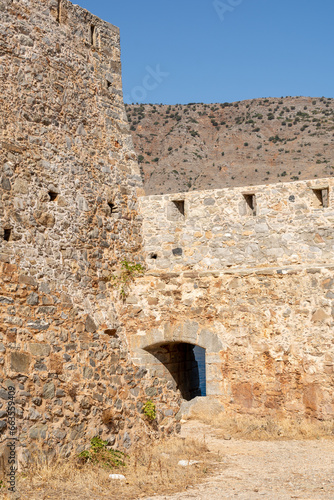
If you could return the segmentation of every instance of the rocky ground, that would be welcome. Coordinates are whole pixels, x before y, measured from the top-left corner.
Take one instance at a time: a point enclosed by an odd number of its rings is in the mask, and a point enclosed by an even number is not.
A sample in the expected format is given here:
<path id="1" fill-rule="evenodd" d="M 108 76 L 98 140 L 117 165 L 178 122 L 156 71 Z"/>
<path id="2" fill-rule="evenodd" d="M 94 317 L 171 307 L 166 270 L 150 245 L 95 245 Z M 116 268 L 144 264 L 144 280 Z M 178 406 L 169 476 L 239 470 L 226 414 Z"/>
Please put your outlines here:
<path id="1" fill-rule="evenodd" d="M 257 99 L 232 103 L 214 104 L 162 105 L 125 105 L 135 147 L 140 164 L 146 194 L 162 194 L 166 193 L 272 183 L 307 179 L 334 175 L 334 99 L 327 98 L 294 97 Z"/>
<path id="2" fill-rule="evenodd" d="M 156 496 L 145 499 L 164 500 L 199 499 L 204 500 L 229 499 L 233 498 L 241 500 L 255 500 L 263 498 L 267 500 L 286 500 L 290 499 L 311 500 L 329 500 L 334 498 L 334 440 L 250 441 L 230 440 L 218 435 L 218 431 L 207 425 L 196 421 L 190 421 L 184 424 L 182 431 L 183 436 L 203 436 L 211 451 L 219 452 L 222 462 L 220 472 L 210 477 L 203 483 L 194 487 L 190 485 L 186 491 L 170 496 Z"/>

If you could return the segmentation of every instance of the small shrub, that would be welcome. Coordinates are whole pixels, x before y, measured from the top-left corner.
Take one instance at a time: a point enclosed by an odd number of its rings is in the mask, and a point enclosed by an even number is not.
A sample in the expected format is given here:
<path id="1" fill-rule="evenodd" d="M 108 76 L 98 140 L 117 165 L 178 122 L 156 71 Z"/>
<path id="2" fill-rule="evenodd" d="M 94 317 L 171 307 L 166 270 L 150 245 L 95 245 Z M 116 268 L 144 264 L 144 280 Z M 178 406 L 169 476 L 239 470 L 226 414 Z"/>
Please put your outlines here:
<path id="1" fill-rule="evenodd" d="M 124 461 L 125 457 L 126 457 L 124 453 L 118 450 L 111 449 L 107 448 L 108 442 L 102 440 L 97 436 L 92 438 L 90 444 L 90 449 L 84 451 L 79 454 L 79 458 L 88 463 L 92 463 L 94 465 L 100 465 L 101 467 L 109 469 L 126 465 Z"/>
<path id="2" fill-rule="evenodd" d="M 284 140 L 285 139 L 281 139 L 278 135 L 274 136 L 269 137 L 269 141 L 275 143 L 279 142 L 283 142 Z"/>
<path id="3" fill-rule="evenodd" d="M 143 408 L 143 412 L 146 417 L 151 421 L 155 420 L 156 416 L 156 407 L 154 403 L 150 400 L 149 400 L 144 404 Z"/>
<path id="4" fill-rule="evenodd" d="M 125 260 L 121 262 L 121 270 L 116 274 L 109 276 L 108 280 L 112 282 L 112 286 L 119 288 L 119 292 L 120 296 L 123 300 L 127 297 L 129 290 L 130 283 L 134 281 L 135 278 L 143 274 L 145 270 L 141 264 L 137 264 L 129 262 Z"/>

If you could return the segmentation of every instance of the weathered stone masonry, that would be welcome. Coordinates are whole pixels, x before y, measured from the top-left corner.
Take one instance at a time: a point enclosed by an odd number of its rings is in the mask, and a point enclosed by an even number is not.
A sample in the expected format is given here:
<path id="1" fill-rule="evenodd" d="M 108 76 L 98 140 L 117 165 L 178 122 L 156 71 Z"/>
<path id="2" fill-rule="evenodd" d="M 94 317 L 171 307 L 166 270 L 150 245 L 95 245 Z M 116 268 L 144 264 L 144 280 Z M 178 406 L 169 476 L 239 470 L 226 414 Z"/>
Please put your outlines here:
<path id="1" fill-rule="evenodd" d="M 334 213 L 334 181 L 330 178 L 316 180 L 239 188 L 143 197 L 140 199 L 147 265 L 152 269 L 165 269 L 173 272 L 187 269 L 200 270 L 217 270 L 239 266 L 250 268 L 272 265 L 282 266 L 298 264 L 328 263 L 333 261 L 334 239 L 333 227 Z M 254 209 L 249 206 L 251 196 Z"/>
<path id="2" fill-rule="evenodd" d="M 107 279 L 123 259 L 141 262 L 141 220 L 137 212 L 137 196 L 142 193 L 140 177 L 122 99 L 119 30 L 66 0 L 0 0 L 0 343 L 0 392 L 1 432 L 6 436 L 6 386 L 10 383 L 16 386 L 17 423 L 21 458 L 28 456 L 25 450 L 40 438 L 49 449 L 61 448 L 64 452 L 85 445 L 90 437 L 99 433 L 119 447 L 126 447 L 153 429 L 145 424 L 141 410 L 143 403 L 151 397 L 157 404 L 160 430 L 172 433 L 178 398 L 165 382 L 149 376 L 145 369 L 134 366 L 130 359 L 125 335 L 126 317 L 119 319 L 123 306 Z"/>
<path id="3" fill-rule="evenodd" d="M 20 460 L 27 460 L 34 445 L 66 452 L 85 446 L 90 437 L 99 434 L 119 447 L 127 448 L 146 433 L 169 434 L 176 428 L 174 419 L 180 399 L 178 389 L 188 398 L 198 390 L 191 345 L 198 345 L 206 349 L 207 394 L 220 398 L 227 408 L 263 414 L 270 411 L 332 419 L 334 410 L 333 389 L 333 312 L 334 308 L 333 247 L 334 200 L 332 179 L 161 196 L 144 197 L 122 99 L 119 30 L 65 0 L 0 0 L 0 345 L 0 428 L 2 441 L 6 436 L 6 386 L 15 385 Z M 145 263 L 148 270 L 135 284 L 124 303 L 108 280 L 123 260 Z M 144 421 L 142 407 L 149 397 L 157 404 L 159 425 L 153 428 Z"/>
<path id="4" fill-rule="evenodd" d="M 334 405 L 333 382 L 334 342 L 334 258 L 334 197 L 332 179 L 320 179 L 314 181 L 143 197 L 140 202 L 143 219 L 144 250 L 147 265 L 150 270 L 138 283 L 127 306 L 143 310 L 146 322 L 138 323 L 131 329 L 131 317 L 127 330 L 135 364 L 149 367 L 152 372 L 167 376 L 166 362 L 159 354 L 161 347 L 183 342 L 206 348 L 207 393 L 219 397 L 228 409 L 264 414 L 271 411 L 297 415 L 308 415 L 320 418 L 333 418 Z"/>

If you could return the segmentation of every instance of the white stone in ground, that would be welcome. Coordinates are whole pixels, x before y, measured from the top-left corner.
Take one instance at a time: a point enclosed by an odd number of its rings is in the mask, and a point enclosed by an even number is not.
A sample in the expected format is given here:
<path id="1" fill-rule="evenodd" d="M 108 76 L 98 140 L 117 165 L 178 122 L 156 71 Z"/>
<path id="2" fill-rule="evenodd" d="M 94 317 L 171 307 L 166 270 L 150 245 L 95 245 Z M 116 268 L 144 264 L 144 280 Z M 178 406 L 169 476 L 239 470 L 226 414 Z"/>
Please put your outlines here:
<path id="1" fill-rule="evenodd" d="M 199 463 L 199 461 L 191 460 L 180 460 L 178 463 L 178 465 L 185 467 L 186 466 L 192 465 L 198 463 Z"/>
<path id="2" fill-rule="evenodd" d="M 126 479 L 124 475 L 118 474 L 110 474 L 109 477 L 110 479 L 119 480 L 124 480 Z"/>

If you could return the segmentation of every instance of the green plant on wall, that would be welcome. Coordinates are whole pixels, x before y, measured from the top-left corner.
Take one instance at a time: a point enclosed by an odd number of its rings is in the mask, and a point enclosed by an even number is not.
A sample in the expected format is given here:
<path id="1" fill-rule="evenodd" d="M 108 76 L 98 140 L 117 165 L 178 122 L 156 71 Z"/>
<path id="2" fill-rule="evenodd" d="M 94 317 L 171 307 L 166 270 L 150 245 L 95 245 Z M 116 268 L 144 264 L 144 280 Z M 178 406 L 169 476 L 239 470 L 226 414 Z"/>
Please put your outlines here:
<path id="1" fill-rule="evenodd" d="M 111 449 L 107 448 L 108 442 L 103 440 L 97 436 L 92 438 L 90 444 L 90 449 L 82 451 L 79 455 L 80 459 L 87 463 L 90 463 L 94 465 L 98 465 L 108 469 L 121 466 L 127 466 L 124 460 L 127 456 L 122 452 L 118 450 Z"/>
<path id="2" fill-rule="evenodd" d="M 156 407 L 154 403 L 150 400 L 149 400 L 144 404 L 143 408 L 143 412 L 146 417 L 150 420 L 152 421 L 155 420 L 156 416 Z"/>
<path id="3" fill-rule="evenodd" d="M 109 277 L 111 283 L 114 287 L 118 288 L 120 296 L 123 300 L 128 296 L 130 284 L 134 281 L 136 277 L 141 276 L 144 272 L 144 267 L 140 264 L 132 263 L 124 259 L 121 263 L 121 268 L 119 272 L 112 275 Z"/>

